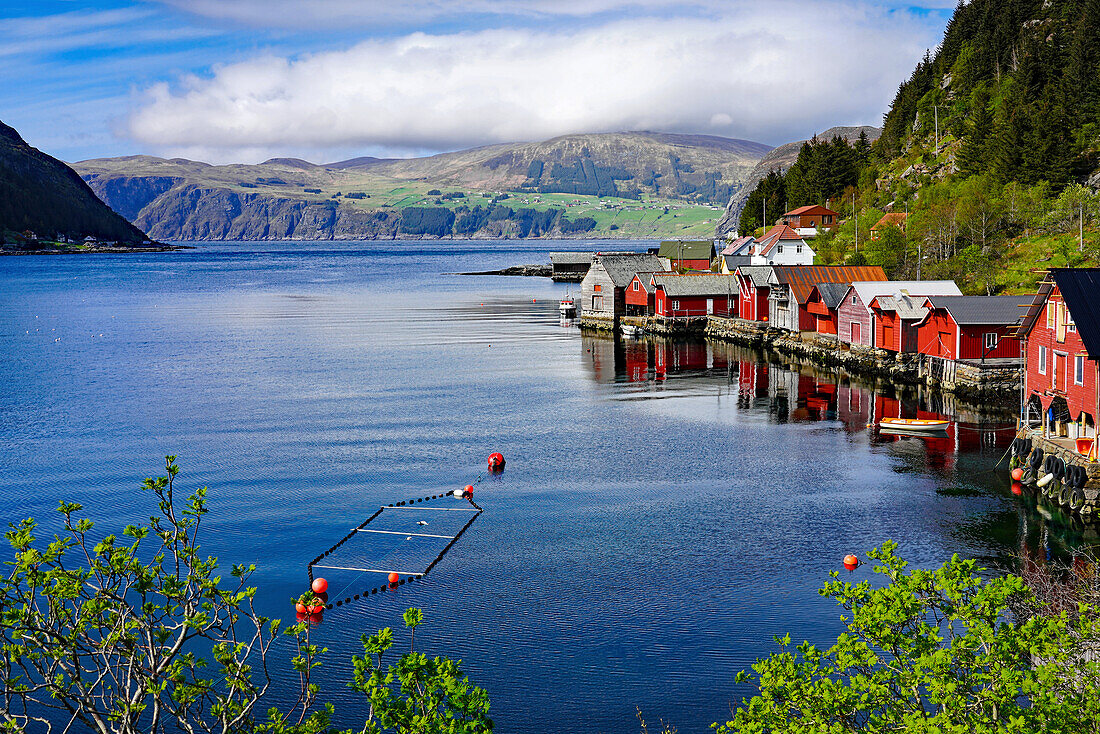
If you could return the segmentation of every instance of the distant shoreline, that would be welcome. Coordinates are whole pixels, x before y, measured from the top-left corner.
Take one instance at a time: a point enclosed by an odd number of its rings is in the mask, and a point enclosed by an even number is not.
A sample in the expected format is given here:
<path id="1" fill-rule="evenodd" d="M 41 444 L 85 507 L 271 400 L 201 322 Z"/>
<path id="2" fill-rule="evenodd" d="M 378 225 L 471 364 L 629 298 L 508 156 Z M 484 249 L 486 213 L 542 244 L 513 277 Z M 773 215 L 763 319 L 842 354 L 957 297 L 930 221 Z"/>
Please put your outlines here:
<path id="1" fill-rule="evenodd" d="M 152 245 L 79 245 L 52 246 L 33 249 L 16 248 L 10 245 L 0 245 L 0 256 L 23 256 L 105 254 L 152 253 L 197 249 L 193 246 L 182 245 L 156 244 Z"/>

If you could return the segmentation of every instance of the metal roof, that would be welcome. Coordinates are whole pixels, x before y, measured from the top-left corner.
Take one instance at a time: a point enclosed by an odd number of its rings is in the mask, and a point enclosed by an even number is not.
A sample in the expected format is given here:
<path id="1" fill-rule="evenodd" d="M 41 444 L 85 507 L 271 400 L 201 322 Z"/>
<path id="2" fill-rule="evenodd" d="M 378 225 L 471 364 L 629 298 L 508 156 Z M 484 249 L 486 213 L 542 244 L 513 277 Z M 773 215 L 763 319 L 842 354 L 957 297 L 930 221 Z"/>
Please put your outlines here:
<path id="1" fill-rule="evenodd" d="M 928 297 L 905 294 L 893 294 L 895 295 L 880 296 L 876 297 L 879 309 L 885 312 L 890 311 L 895 312 L 900 319 L 907 320 L 923 320 L 929 310 L 923 306 Z"/>
<path id="2" fill-rule="evenodd" d="M 1057 268 L 1051 270 L 1045 279 L 1040 283 L 1039 292 L 1032 298 L 1018 332 L 1022 336 L 1026 336 L 1042 313 L 1044 304 L 1056 284 L 1072 317 L 1078 333 L 1091 358 L 1100 359 L 1100 268 Z"/>
<path id="3" fill-rule="evenodd" d="M 637 273 L 646 272 L 669 271 L 671 267 L 667 259 L 646 253 L 621 253 L 609 254 L 597 253 L 593 260 L 593 265 L 600 264 L 608 275 L 616 287 L 625 288 Z"/>
<path id="4" fill-rule="evenodd" d="M 590 252 L 550 252 L 550 259 L 552 264 L 590 264 L 594 253 Z"/>
<path id="5" fill-rule="evenodd" d="M 821 295 L 823 304 L 831 310 L 836 310 L 851 284 L 836 282 L 825 282 L 823 283 L 816 283 L 814 287 L 816 287 Z"/>
<path id="6" fill-rule="evenodd" d="M 658 252 L 658 256 L 677 260 L 681 259 L 698 260 L 712 260 L 715 254 L 714 242 L 708 240 L 704 241 L 686 240 L 662 241 Z"/>
<path id="7" fill-rule="evenodd" d="M 729 242 L 721 252 L 722 256 L 737 255 L 747 255 L 749 252 L 749 247 L 755 243 L 755 238 L 751 236 L 743 236 Z"/>
<path id="8" fill-rule="evenodd" d="M 884 281 L 888 279 L 880 266 L 815 266 L 775 265 L 774 270 L 774 277 L 779 284 L 785 284 L 789 286 L 796 301 L 800 304 L 806 303 L 812 288 L 819 283 L 832 282 L 848 284 L 859 281 Z"/>
<path id="9" fill-rule="evenodd" d="M 653 276 L 656 286 L 662 288 L 668 296 L 676 297 L 685 296 L 706 296 L 735 295 L 739 292 L 735 275 L 713 274 L 697 274 L 669 275 L 658 274 Z"/>
<path id="10" fill-rule="evenodd" d="M 945 309 L 958 325 L 1013 325 L 1019 322 L 1024 312 L 1022 307 L 1029 303 L 1031 296 L 934 296 L 926 298 L 937 309 Z"/>

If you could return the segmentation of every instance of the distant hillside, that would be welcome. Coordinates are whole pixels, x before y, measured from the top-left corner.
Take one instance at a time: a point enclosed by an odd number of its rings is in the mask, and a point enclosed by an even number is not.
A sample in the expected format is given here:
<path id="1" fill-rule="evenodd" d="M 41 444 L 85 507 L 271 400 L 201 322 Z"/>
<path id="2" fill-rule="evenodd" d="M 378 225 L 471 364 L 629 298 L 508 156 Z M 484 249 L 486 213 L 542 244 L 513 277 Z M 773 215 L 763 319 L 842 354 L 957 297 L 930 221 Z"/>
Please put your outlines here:
<path id="1" fill-rule="evenodd" d="M 29 231 L 43 239 L 54 240 L 59 234 L 78 241 L 90 236 L 103 241 L 139 243 L 147 239 L 144 233 L 107 207 L 73 170 L 60 161 L 28 145 L 14 129 L 0 122 L 0 242 L 5 241 L 5 232 L 18 233 Z"/>
<path id="2" fill-rule="evenodd" d="M 319 166 L 299 159 L 275 158 L 258 165 L 212 166 L 201 162 L 140 156 L 82 161 L 74 166 L 97 194 L 114 209 L 158 238 L 184 240 L 239 239 L 362 239 L 407 236 L 583 236 L 628 237 L 709 236 L 725 202 L 742 190 L 747 177 L 770 147 L 758 143 L 711 136 L 634 132 L 566 136 L 543 142 L 494 145 L 415 159 L 358 158 Z"/>
<path id="3" fill-rule="evenodd" d="M 749 195 L 758 184 L 772 171 L 786 172 L 796 161 L 803 146 L 809 140 L 801 140 L 784 144 L 770 151 L 760 159 L 749 174 L 742 190 L 728 202 L 725 214 L 718 224 L 717 231 L 718 237 L 737 230 L 740 216 Z M 836 126 L 816 135 L 819 140 L 829 140 L 837 136 L 852 142 L 856 141 L 862 132 L 871 143 L 877 141 L 882 132 L 881 128 L 870 126 Z"/>

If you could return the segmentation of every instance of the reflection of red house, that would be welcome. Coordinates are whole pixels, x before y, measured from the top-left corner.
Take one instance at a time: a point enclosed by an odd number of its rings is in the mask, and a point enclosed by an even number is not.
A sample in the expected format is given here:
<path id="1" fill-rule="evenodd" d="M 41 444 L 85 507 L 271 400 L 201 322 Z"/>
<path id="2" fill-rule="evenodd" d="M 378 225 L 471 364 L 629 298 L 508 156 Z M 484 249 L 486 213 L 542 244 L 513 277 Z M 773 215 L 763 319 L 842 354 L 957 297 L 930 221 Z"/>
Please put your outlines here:
<path id="1" fill-rule="evenodd" d="M 1045 413 L 1057 401 L 1056 420 L 1066 423 L 1075 420 L 1078 424 L 1069 428 L 1070 437 L 1096 437 L 1096 419 L 1100 414 L 1100 294 L 1100 268 L 1082 268 L 1078 269 L 1052 269 L 1040 285 L 1038 293 L 1031 302 L 1018 332 L 1025 344 L 1025 392 L 1029 397 L 1029 405 L 1038 401 Z"/>
<path id="2" fill-rule="evenodd" d="M 930 310 L 923 320 L 917 324 L 917 345 L 921 354 L 952 360 L 976 361 L 1002 359 L 1020 359 L 1020 340 L 1014 335 L 1027 298 L 1017 296 L 933 296 L 925 299 L 924 306 Z"/>
<path id="3" fill-rule="evenodd" d="M 740 396 L 747 399 L 762 397 L 766 397 L 768 393 L 769 381 L 769 366 L 766 362 L 762 364 L 755 361 L 743 361 L 738 361 L 738 388 Z"/>
<path id="4" fill-rule="evenodd" d="M 768 297 L 770 288 L 769 283 L 772 266 L 739 266 L 735 274 L 738 287 L 738 314 L 740 318 L 752 321 L 767 321 L 769 317 L 769 308 Z"/>
<path id="5" fill-rule="evenodd" d="M 629 382 L 646 382 L 649 376 L 650 348 L 649 343 L 644 341 L 623 341 L 625 379 Z"/>

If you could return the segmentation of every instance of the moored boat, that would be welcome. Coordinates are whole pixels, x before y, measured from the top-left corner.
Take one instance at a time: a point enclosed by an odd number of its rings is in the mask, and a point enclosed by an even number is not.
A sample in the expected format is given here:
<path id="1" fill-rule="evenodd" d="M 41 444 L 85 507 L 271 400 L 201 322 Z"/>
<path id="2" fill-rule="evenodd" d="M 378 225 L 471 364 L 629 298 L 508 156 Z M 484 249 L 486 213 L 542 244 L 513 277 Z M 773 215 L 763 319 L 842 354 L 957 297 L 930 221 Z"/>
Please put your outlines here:
<path id="1" fill-rule="evenodd" d="M 627 324 L 621 324 L 620 330 L 624 337 L 639 337 L 642 333 L 642 329 L 638 326 Z"/>
<path id="2" fill-rule="evenodd" d="M 950 422 L 946 420 L 935 419 L 884 418 L 879 421 L 879 429 L 883 431 L 897 431 L 927 433 L 943 432 L 947 430 Z"/>
<path id="3" fill-rule="evenodd" d="M 559 301 L 559 311 L 562 318 L 572 318 L 576 317 L 577 312 L 575 300 L 570 296 L 566 296 Z"/>

